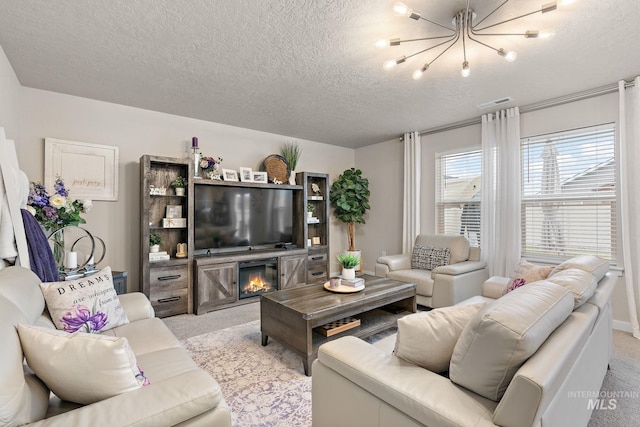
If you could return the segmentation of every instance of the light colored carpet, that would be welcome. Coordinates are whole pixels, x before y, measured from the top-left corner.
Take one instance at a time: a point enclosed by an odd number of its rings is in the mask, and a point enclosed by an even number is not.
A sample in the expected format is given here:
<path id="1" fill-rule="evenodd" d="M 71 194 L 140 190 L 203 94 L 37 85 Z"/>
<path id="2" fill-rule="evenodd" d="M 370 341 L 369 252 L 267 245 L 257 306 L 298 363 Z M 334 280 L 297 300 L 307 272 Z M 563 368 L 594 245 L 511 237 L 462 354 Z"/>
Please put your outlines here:
<path id="1" fill-rule="evenodd" d="M 303 375 L 301 359 L 271 339 L 266 347 L 260 346 L 259 313 L 259 303 L 252 303 L 228 309 L 211 312 L 201 316 L 183 315 L 163 319 L 172 331 L 192 354 L 199 365 L 212 374 L 221 385 L 225 397 L 234 412 L 234 426 L 310 426 L 310 378 Z M 605 404 L 593 411 L 589 427 L 623 427 L 640 425 L 640 340 L 634 338 L 628 332 L 613 331 L 613 355 L 602 388 Z M 250 356 L 245 360 L 235 353 L 244 353 L 246 347 Z M 273 409 L 280 400 L 293 403 L 283 403 L 280 409 Z M 614 407 L 608 401 L 615 398 Z M 238 324 L 239 328 L 226 329 Z M 223 330 L 218 336 L 215 331 Z M 303 409 L 294 406 L 303 405 Z"/>
<path id="2" fill-rule="evenodd" d="M 300 357 L 272 340 L 264 348 L 261 344 L 261 337 L 259 319 L 245 324 L 181 340 L 182 344 L 189 352 L 199 366 L 208 372 L 219 382 L 224 397 L 231 409 L 233 425 L 239 427 L 259 426 L 264 427 L 281 427 L 311 426 L 311 378 L 304 375 Z"/>

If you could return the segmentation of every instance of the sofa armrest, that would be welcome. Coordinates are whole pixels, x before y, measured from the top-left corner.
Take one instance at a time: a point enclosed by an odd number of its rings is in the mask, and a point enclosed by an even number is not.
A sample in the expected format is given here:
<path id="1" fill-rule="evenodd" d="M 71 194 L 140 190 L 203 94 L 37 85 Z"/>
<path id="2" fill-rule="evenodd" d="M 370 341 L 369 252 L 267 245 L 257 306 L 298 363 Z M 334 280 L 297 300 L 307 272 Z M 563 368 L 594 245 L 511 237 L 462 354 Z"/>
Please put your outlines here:
<path id="1" fill-rule="evenodd" d="M 466 261 L 462 262 L 438 267 L 432 270 L 432 273 L 439 274 L 458 275 L 482 269 L 487 266 L 486 262 L 480 261 Z"/>
<path id="2" fill-rule="evenodd" d="M 508 285 L 511 279 L 509 278 L 497 276 L 492 276 L 483 283 L 482 290 L 482 296 L 490 298 L 497 299 L 501 297 L 505 289 Z"/>
<path id="3" fill-rule="evenodd" d="M 390 271 L 411 269 L 411 255 L 407 253 L 400 254 L 383 256 L 382 256 L 377 259 L 377 263 L 380 264 L 386 265 Z"/>
<path id="4" fill-rule="evenodd" d="M 155 312 L 150 302 L 144 294 L 139 292 L 123 294 L 118 296 L 121 304 L 130 322 L 155 317 Z"/>
<path id="5" fill-rule="evenodd" d="M 492 415 L 497 403 L 493 402 L 454 384 L 447 378 L 402 360 L 372 345 L 352 336 L 346 336 L 322 345 L 319 349 L 318 358 L 313 364 L 312 394 L 314 415 L 318 410 L 330 418 L 335 405 L 350 405 L 361 400 L 361 396 L 350 395 L 349 399 L 336 399 L 336 377 L 343 378 L 359 387 L 363 394 L 371 394 L 392 407 L 424 425 L 452 426 L 473 425 L 479 426 L 492 425 Z M 349 424 L 347 420 L 332 419 L 332 425 L 357 425 L 356 421 Z M 359 414 L 351 411 L 351 420 L 364 420 L 366 414 Z M 366 408 L 377 412 L 376 407 Z M 343 411 L 335 410 L 336 415 Z"/>
<path id="6" fill-rule="evenodd" d="M 134 425 L 138 427 L 165 425 L 175 425 L 207 412 L 224 403 L 219 386 L 212 377 L 202 370 L 195 370 L 178 376 L 155 382 L 150 377 L 151 385 L 88 405 L 30 424 L 30 426 L 46 427 L 53 426 L 125 426 Z M 230 412 L 226 425 L 231 426 Z"/>

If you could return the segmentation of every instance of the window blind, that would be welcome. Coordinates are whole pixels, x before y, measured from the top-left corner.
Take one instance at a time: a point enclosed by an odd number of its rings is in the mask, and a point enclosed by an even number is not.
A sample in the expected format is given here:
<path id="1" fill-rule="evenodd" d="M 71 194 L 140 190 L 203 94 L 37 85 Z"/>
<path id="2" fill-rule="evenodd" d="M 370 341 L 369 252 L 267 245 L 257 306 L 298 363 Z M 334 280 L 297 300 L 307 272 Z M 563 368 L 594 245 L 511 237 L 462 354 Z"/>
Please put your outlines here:
<path id="1" fill-rule="evenodd" d="M 616 179 L 617 173 L 615 143 L 615 129 L 613 123 L 599 126 L 521 139 L 522 217 L 522 256 L 530 258 L 539 258 L 557 261 L 581 254 L 592 254 L 611 261 L 616 260 Z"/>
<path id="2" fill-rule="evenodd" d="M 468 238 L 471 246 L 480 246 L 480 214 L 481 192 L 481 151 L 478 147 L 462 151 L 436 154 L 436 233 L 441 234 L 461 234 Z"/>

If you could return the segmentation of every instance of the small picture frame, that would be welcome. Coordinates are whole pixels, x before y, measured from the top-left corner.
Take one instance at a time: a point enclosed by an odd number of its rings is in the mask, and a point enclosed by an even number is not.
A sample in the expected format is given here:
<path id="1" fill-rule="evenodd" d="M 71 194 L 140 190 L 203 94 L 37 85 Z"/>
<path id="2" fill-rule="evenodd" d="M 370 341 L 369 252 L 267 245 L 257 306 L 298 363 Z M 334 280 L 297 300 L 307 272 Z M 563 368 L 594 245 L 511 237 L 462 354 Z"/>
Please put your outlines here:
<path id="1" fill-rule="evenodd" d="M 180 205 L 167 205 L 166 208 L 166 218 L 171 219 L 183 218 L 182 217 L 182 206 Z"/>
<path id="2" fill-rule="evenodd" d="M 229 169 L 222 169 L 222 173 L 224 181 L 233 181 L 237 182 L 238 180 L 238 176 L 237 171 Z"/>
<path id="3" fill-rule="evenodd" d="M 240 167 L 240 181 L 243 182 L 254 182 L 252 173 L 252 169 L 248 167 Z"/>
<path id="4" fill-rule="evenodd" d="M 264 172 L 260 171 L 262 172 L 253 172 L 253 182 L 258 183 L 268 183 L 268 172 Z"/>

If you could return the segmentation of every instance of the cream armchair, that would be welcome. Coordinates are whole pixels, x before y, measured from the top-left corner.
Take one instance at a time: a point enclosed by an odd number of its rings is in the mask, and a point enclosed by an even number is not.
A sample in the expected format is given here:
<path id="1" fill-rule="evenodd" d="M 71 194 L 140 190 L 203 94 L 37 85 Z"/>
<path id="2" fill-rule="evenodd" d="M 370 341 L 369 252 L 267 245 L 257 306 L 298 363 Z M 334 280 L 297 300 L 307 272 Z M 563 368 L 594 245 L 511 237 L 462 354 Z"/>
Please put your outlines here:
<path id="1" fill-rule="evenodd" d="M 484 281 L 488 279 L 488 272 L 485 262 L 480 261 L 480 248 L 470 247 L 468 240 L 464 236 L 454 235 L 433 235 L 421 234 L 416 237 L 415 245 L 428 246 L 439 248 L 450 248 L 450 260 L 448 265 L 436 267 L 432 270 L 412 268 L 412 253 L 407 253 L 378 257 L 375 269 L 376 276 L 407 282 L 415 283 L 417 287 L 417 304 L 435 308 L 454 305 L 470 297 L 481 294 Z"/>

